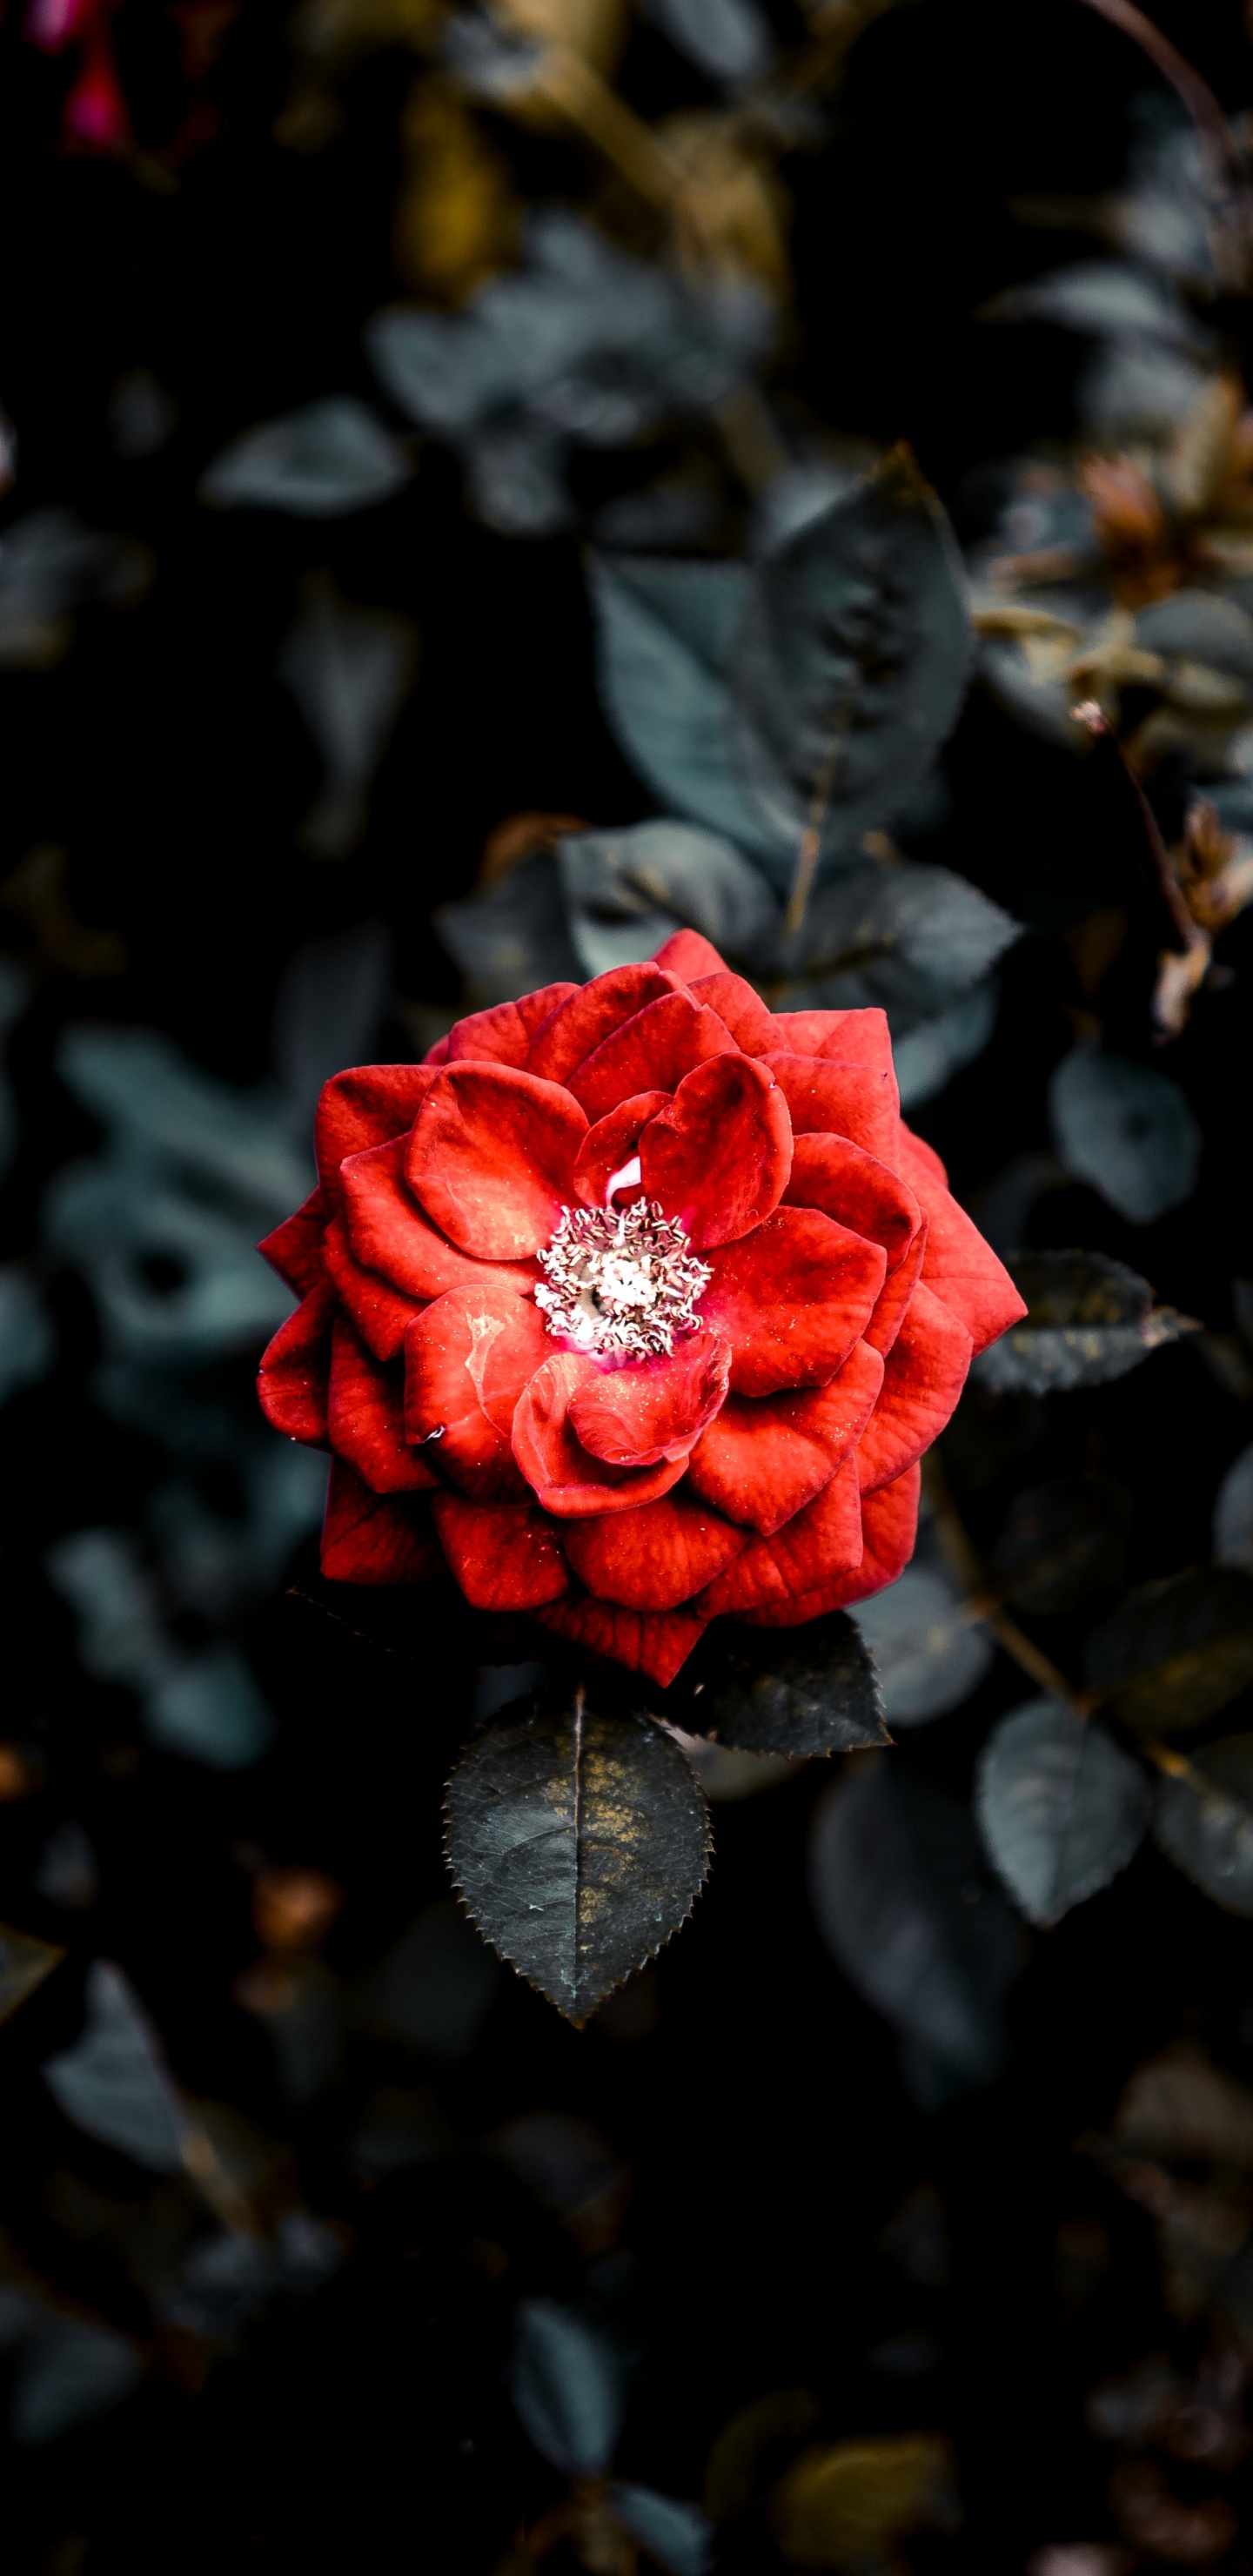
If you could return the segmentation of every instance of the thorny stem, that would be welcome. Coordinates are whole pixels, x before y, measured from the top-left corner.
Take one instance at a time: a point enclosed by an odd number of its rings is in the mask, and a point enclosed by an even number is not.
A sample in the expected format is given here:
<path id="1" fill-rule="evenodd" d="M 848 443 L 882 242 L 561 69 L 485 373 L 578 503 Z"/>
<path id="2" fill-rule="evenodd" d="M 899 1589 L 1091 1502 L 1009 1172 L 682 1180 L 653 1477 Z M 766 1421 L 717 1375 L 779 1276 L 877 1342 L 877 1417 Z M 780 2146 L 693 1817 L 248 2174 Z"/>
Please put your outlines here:
<path id="1" fill-rule="evenodd" d="M 1237 142 L 1210 86 L 1155 23 L 1131 0 L 1080 0 L 1137 44 L 1175 91 L 1190 116 L 1205 149 L 1213 184 L 1211 242 L 1222 286 L 1238 292 L 1247 291 L 1253 266 L 1253 209 L 1246 172 Z"/>

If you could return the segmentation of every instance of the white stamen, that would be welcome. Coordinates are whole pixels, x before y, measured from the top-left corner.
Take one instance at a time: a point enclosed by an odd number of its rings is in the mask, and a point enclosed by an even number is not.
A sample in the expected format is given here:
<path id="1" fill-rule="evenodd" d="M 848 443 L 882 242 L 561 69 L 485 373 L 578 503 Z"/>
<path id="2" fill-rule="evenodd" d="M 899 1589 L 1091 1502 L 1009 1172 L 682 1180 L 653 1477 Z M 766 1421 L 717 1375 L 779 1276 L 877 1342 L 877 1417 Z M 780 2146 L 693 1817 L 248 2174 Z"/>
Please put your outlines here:
<path id="1" fill-rule="evenodd" d="M 712 1279 L 712 1268 L 692 1256 L 680 1220 L 664 1218 L 659 1204 L 638 1201 L 626 1211 L 563 1208 L 562 1219 L 547 1249 L 537 1256 L 550 1284 L 535 1289 L 535 1302 L 547 1316 L 547 1329 L 583 1350 L 631 1358 L 671 1354 L 675 1339 L 702 1328 L 694 1306 Z M 638 1162 L 617 1175 L 609 1190 L 639 1178 Z"/>
<path id="2" fill-rule="evenodd" d="M 605 1207 L 610 1210 L 617 1190 L 639 1185 L 641 1181 L 641 1162 L 638 1154 L 612 1175 L 608 1181 L 605 1193 Z"/>

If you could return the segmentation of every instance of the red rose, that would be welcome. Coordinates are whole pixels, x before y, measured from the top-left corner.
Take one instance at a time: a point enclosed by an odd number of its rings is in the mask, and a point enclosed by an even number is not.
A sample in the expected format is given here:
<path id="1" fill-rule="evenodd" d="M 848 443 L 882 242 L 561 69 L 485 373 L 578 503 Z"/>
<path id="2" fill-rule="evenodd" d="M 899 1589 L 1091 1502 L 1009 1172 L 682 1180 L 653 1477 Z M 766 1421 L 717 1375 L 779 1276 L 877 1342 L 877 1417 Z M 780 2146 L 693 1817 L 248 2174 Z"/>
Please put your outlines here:
<path id="1" fill-rule="evenodd" d="M 948 1192 L 939 1158 L 901 1123 L 886 1019 L 879 1009 L 774 1014 L 703 938 L 684 930 L 648 961 L 468 1016 L 420 1064 L 361 1068 L 326 1084 L 316 1117 L 319 1189 L 260 1249 L 304 1300 L 271 1342 L 260 1371 L 261 1403 L 277 1429 L 334 1452 L 321 1557 L 326 1575 L 360 1584 L 417 1581 L 449 1567 L 470 1603 L 530 1614 L 547 1626 L 666 1683 L 716 1614 L 784 1627 L 863 1599 L 899 1575 L 915 1542 L 920 1456 L 951 1416 L 972 1357 L 1026 1311 L 1004 1269 Z"/>

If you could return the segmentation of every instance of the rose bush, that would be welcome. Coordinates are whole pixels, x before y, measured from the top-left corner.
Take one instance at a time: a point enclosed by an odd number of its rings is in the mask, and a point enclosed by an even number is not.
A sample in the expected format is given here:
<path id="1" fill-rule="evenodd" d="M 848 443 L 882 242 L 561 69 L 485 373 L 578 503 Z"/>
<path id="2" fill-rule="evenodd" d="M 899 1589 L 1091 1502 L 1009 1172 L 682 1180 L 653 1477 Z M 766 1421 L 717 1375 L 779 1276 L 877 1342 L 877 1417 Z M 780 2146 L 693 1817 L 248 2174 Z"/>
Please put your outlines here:
<path id="1" fill-rule="evenodd" d="M 418 1064 L 360 1068 L 327 1083 L 317 1113 L 318 1188 L 260 1248 L 302 1299 L 267 1349 L 259 1379 L 263 1408 L 278 1430 L 333 1452 L 321 1561 L 328 1577 L 380 1585 L 451 1573 L 474 1606 L 519 1612 L 666 1683 L 716 1615 L 783 1627 L 861 1600 L 899 1575 L 915 1543 L 920 1456 L 951 1416 L 972 1357 L 1025 1312 L 1007 1273 L 948 1191 L 939 1158 L 901 1122 L 886 1017 L 878 1009 L 773 1013 L 703 938 L 683 930 L 651 960 L 467 1016 Z"/>

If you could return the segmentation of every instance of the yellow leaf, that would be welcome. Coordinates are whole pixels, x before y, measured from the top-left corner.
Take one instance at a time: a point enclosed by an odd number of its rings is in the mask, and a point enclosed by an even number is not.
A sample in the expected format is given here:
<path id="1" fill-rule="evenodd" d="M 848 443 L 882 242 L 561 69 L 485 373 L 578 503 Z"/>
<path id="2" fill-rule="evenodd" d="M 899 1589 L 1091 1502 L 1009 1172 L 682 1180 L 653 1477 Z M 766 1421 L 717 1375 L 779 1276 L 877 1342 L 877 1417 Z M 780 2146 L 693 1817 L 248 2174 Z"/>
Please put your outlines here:
<path id="1" fill-rule="evenodd" d="M 454 304 L 466 300 L 486 278 L 511 264 L 516 255 L 519 210 L 507 161 L 492 147 L 480 123 L 460 98 L 437 77 L 419 79 L 406 101 L 402 125 L 403 173 L 393 219 L 393 248 L 398 279 L 408 290 Z"/>
<path id="2" fill-rule="evenodd" d="M 925 2526 L 953 2530 L 960 2520 L 950 2448 L 939 2434 L 919 2433 L 905 2436 L 871 2437 L 809 2448 L 795 2461 L 774 2490 L 770 2513 L 772 2531 L 782 2553 L 796 2566 L 853 2571 L 888 2556 L 900 2539 Z"/>

